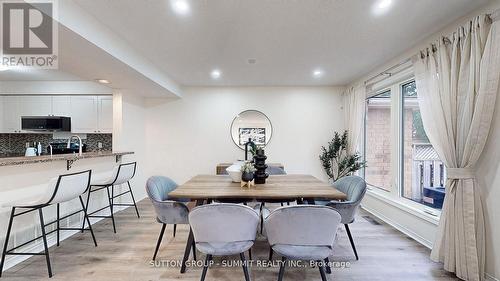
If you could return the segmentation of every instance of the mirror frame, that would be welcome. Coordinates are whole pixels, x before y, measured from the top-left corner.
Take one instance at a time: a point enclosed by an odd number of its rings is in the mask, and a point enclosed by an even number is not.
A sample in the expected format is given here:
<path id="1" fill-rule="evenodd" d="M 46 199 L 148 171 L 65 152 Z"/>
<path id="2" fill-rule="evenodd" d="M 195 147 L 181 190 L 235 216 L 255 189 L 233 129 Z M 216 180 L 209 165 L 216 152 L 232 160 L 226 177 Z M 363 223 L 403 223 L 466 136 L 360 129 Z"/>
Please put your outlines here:
<path id="1" fill-rule="evenodd" d="M 238 116 L 246 112 L 252 111 L 257 112 L 263 115 L 269 122 L 271 128 L 271 132 L 269 140 L 264 145 L 265 148 L 270 142 L 274 133 L 274 128 L 272 123 L 270 119 L 267 115 L 260 111 L 255 109 L 248 109 L 243 111 L 242 111 L 235 116 L 232 121 L 229 129 L 230 137 L 235 145 L 239 148 L 239 149 L 244 150 L 244 147 L 240 147 L 240 146 L 233 137 L 232 135 L 232 131 L 235 120 L 239 117 Z"/>

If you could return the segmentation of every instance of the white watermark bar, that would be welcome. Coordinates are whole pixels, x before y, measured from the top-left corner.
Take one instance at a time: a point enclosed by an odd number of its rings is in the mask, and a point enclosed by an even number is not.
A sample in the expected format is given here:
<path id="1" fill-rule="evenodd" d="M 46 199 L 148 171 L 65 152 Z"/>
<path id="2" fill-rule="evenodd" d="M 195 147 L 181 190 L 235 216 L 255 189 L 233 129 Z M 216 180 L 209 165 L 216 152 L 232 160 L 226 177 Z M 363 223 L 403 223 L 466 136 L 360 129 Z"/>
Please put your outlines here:
<path id="1" fill-rule="evenodd" d="M 245 261 L 237 260 L 226 260 L 216 261 L 212 260 L 207 263 L 204 260 L 192 261 L 186 261 L 186 266 L 193 268 L 203 268 L 206 264 L 210 267 L 220 267 L 227 268 L 247 266 L 247 267 L 278 268 L 285 264 L 286 267 L 295 268 L 306 268 L 320 266 L 328 266 L 331 268 L 350 268 L 351 266 L 350 262 L 338 261 L 340 262 L 332 261 L 327 262 L 325 261 L 318 262 L 314 261 L 290 260 L 283 261 L 279 260 L 249 260 Z M 182 265 L 182 260 L 151 260 L 149 264 L 151 267 L 160 268 L 180 268 Z"/>

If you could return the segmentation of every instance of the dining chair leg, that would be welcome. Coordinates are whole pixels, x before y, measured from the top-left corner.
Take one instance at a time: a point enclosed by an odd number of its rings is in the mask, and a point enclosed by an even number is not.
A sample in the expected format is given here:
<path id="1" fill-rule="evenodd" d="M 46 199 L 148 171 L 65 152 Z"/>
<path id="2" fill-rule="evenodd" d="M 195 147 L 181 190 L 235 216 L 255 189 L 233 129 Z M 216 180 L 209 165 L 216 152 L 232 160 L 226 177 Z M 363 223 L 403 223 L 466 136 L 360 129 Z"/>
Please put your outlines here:
<path id="1" fill-rule="evenodd" d="M 210 262 L 212 258 L 212 255 L 206 255 L 206 257 L 202 273 L 201 278 L 200 280 L 203 281 L 205 280 L 206 275 L 209 265 Z"/>
<path id="2" fill-rule="evenodd" d="M 193 241 L 194 243 L 194 236 L 192 231 L 191 228 L 189 234 L 188 239 L 186 245 L 185 251 L 182 263 L 180 272 L 183 273 L 185 273 L 186 269 L 186 265 L 192 246 Z"/>
<path id="3" fill-rule="evenodd" d="M 278 281 L 282 281 L 284 276 L 285 269 L 286 259 L 285 257 L 282 257 L 282 263 L 281 263 L 278 277 Z"/>
<path id="4" fill-rule="evenodd" d="M 3 266 L 4 266 L 5 258 L 6 254 L 11 231 L 14 217 L 15 211 L 15 207 L 12 207 L 8 226 L 3 248 L 2 255 L 0 263 L 0 277 L 2 276 Z"/>
<path id="5" fill-rule="evenodd" d="M 91 234 L 95 247 L 97 247 L 97 243 L 96 240 L 91 224 L 88 216 L 87 209 L 85 207 L 83 200 L 81 196 L 79 196 L 79 199 L 82 206 L 82 208 L 84 215 L 84 221 L 88 221 L 87 222 L 89 226 L 89 230 Z M 83 232 L 83 229 L 82 230 Z"/>
<path id="6" fill-rule="evenodd" d="M 240 258 L 242 262 L 243 272 L 244 270 L 245 281 L 250 281 L 250 278 L 247 265 L 246 262 L 245 254 L 244 253 L 240 253 Z"/>
<path id="7" fill-rule="evenodd" d="M 110 195 L 109 186 L 107 187 L 106 188 L 108 194 L 108 198 L 110 209 L 110 215 L 112 220 L 113 228 L 114 233 L 116 233 L 116 229 L 114 217 L 113 210 L 113 197 L 112 199 L 114 187 L 112 184 L 111 189 L 112 191 Z"/>
<path id="8" fill-rule="evenodd" d="M 359 260 L 358 254 L 354 243 L 353 238 L 350 231 L 348 224 L 344 224 L 345 226 L 346 231 L 348 235 L 348 237 L 356 258 L 356 260 Z"/>
<path id="9" fill-rule="evenodd" d="M 251 247 L 248 251 L 249 256 L 249 260 L 252 260 L 252 252 Z"/>
<path id="10" fill-rule="evenodd" d="M 42 208 L 40 208 L 38 209 L 39 213 L 40 224 L 41 226 L 42 238 L 44 246 L 44 254 L 46 258 L 46 260 L 48 272 L 49 277 L 52 277 L 52 271 L 50 261 L 48 246 L 46 236 L 44 219 L 43 218 L 43 213 Z"/>
<path id="11" fill-rule="evenodd" d="M 138 218 L 140 218 L 140 217 L 137 205 L 132 191 L 131 186 L 129 181 L 127 181 L 127 182 L 131 196 L 136 212 Z"/>
<path id="12" fill-rule="evenodd" d="M 159 249 L 166 226 L 166 224 L 162 224 L 162 226 L 157 242 L 154 254 L 152 260 L 155 260 Z"/>
<path id="13" fill-rule="evenodd" d="M 325 270 L 327 274 L 331 274 L 331 268 L 329 264 L 329 259 L 328 257 L 324 259 L 325 265 Z"/>
<path id="14" fill-rule="evenodd" d="M 85 208 L 87 210 L 88 210 L 90 198 L 90 196 L 92 192 L 91 193 L 91 189 L 90 187 L 87 195 L 86 203 Z M 84 232 L 86 220 L 84 218 L 82 226 L 82 232 L 81 230 L 82 234 Z M 108 196 L 109 198 L 109 195 Z"/>
<path id="15" fill-rule="evenodd" d="M 173 237 L 177 236 L 176 235 L 177 224 L 174 224 L 173 229 Z"/>
<path id="16" fill-rule="evenodd" d="M 194 239 L 193 240 L 193 241 L 191 245 L 192 245 L 193 257 L 194 261 L 197 261 L 196 250 L 196 245 Z"/>
<path id="17" fill-rule="evenodd" d="M 322 281 L 327 281 L 327 278 L 326 277 L 324 265 L 321 264 L 321 261 L 318 261 L 318 266 L 320 273 Z"/>
<path id="18" fill-rule="evenodd" d="M 269 261 L 271 261 L 273 257 L 273 250 L 274 249 L 270 248 L 269 253 Z"/>
<path id="19" fill-rule="evenodd" d="M 57 211 L 56 218 L 56 226 L 57 246 L 61 245 L 60 244 L 60 205 L 58 202 L 56 205 L 56 213 Z"/>
<path id="20" fill-rule="evenodd" d="M 280 202 L 281 207 L 283 207 L 284 206 L 283 202 Z"/>

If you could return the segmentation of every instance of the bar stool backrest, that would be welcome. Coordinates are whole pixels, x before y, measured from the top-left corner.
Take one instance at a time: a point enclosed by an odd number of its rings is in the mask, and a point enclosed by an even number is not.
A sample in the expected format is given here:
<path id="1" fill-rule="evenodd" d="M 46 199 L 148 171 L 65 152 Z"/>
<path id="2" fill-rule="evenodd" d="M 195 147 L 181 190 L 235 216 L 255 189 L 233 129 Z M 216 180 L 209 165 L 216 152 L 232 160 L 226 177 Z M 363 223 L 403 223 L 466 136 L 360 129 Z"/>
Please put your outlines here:
<path id="1" fill-rule="evenodd" d="M 333 247 L 337 230 L 341 220 L 340 213 L 333 208 L 325 206 L 303 205 L 282 207 L 272 212 L 265 220 L 265 228 L 269 243 L 272 246 L 278 244 L 308 246 L 324 246 Z"/>
<path id="2" fill-rule="evenodd" d="M 134 177 L 136 169 L 136 162 L 133 162 L 129 163 L 121 164 L 117 166 L 116 165 L 113 171 L 114 180 L 113 183 L 115 185 L 119 185 L 127 182 Z"/>
<path id="3" fill-rule="evenodd" d="M 52 197 L 48 203 L 53 204 L 69 201 L 76 198 L 81 195 L 87 191 L 90 185 L 91 170 L 70 174 L 62 175 L 58 177 L 55 185 L 54 190 Z M 51 183 L 55 181 L 52 179 Z"/>
<path id="4" fill-rule="evenodd" d="M 219 242 L 228 243 L 235 242 L 254 241 L 256 236 L 256 229 L 259 222 L 259 217 L 256 211 L 247 206 L 237 204 L 221 203 L 216 203 L 193 208 L 189 214 L 189 222 L 193 231 L 194 237 L 196 242 L 216 243 Z"/>

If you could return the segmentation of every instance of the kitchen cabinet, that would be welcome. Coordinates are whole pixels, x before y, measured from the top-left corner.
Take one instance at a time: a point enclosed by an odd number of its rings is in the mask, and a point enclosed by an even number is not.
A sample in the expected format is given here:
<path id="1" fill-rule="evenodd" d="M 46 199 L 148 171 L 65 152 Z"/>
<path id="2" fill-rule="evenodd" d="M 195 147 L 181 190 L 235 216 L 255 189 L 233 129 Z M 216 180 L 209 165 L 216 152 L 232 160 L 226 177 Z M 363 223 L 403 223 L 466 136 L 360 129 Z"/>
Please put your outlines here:
<path id="1" fill-rule="evenodd" d="M 52 96 L 0 96 L 0 133 L 17 133 L 28 132 L 21 130 L 21 116 L 60 116 L 71 117 L 71 121 L 72 133 L 112 133 L 113 123 L 113 103 L 112 96 L 101 96 L 79 95 L 70 96 L 58 95 Z"/>
<path id="2" fill-rule="evenodd" d="M 112 96 L 98 96 L 98 125 L 97 129 L 98 133 L 112 133 L 113 123 L 113 103 Z"/>
<path id="3" fill-rule="evenodd" d="M 52 96 L 52 115 L 57 116 L 71 117 L 71 98 L 68 96 Z"/>
<path id="4" fill-rule="evenodd" d="M 18 99 L 18 111 L 20 116 L 50 116 L 52 109 L 52 98 L 49 96 L 19 96 Z"/>
<path id="5" fill-rule="evenodd" d="M 71 125 L 73 133 L 96 133 L 98 124 L 98 102 L 96 96 L 71 96 Z"/>
<path id="6" fill-rule="evenodd" d="M 19 98 L 16 96 L 3 96 L 3 124 L 2 133 L 21 133 L 21 121 L 19 109 L 19 101 L 18 103 Z"/>

